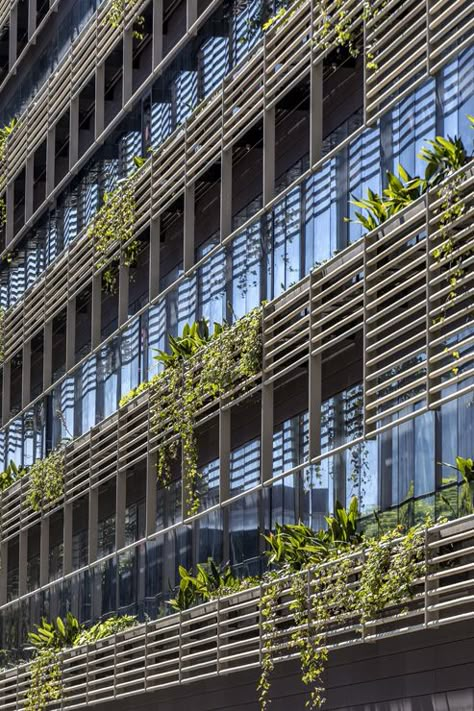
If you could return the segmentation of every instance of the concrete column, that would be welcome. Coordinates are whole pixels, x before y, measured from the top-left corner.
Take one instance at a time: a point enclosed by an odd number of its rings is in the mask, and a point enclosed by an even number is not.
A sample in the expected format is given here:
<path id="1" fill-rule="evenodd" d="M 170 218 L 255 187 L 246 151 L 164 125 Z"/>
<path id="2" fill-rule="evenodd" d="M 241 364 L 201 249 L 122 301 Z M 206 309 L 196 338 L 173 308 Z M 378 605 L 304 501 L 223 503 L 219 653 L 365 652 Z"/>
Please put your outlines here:
<path id="1" fill-rule="evenodd" d="M 156 453 L 152 454 L 148 454 L 147 460 L 146 481 L 146 537 L 151 536 L 156 530 L 156 518 L 157 496 L 157 468 Z"/>
<path id="2" fill-rule="evenodd" d="M 311 309 L 310 318 L 310 324 L 309 387 L 308 407 L 309 423 L 309 459 L 319 456 L 321 452 L 321 415 L 322 393 L 322 357 L 321 353 L 313 356 L 311 353 L 312 348 L 311 339 L 316 333 L 315 328 L 317 324 Z M 312 298 L 317 292 L 318 288 L 311 283 L 310 290 L 310 304 L 312 304 Z"/>
<path id="3" fill-rule="evenodd" d="M 262 378 L 261 405 L 261 471 L 262 483 L 271 478 L 273 474 L 273 432 L 274 410 L 274 400 L 273 383 L 266 382 L 265 374 Z M 263 331 L 262 336 L 263 345 L 262 348 L 264 363 L 265 361 L 265 335 Z"/>
<path id="4" fill-rule="evenodd" d="M 7 600 L 8 572 L 8 542 L 1 542 L 0 545 L 1 558 L 0 579 L 0 605 L 6 604 Z"/>
<path id="5" fill-rule="evenodd" d="M 28 156 L 26 163 L 25 176 L 25 223 L 29 220 L 33 213 L 34 209 L 34 154 Z"/>
<path id="6" fill-rule="evenodd" d="M 5 231 L 6 247 L 10 243 L 13 238 L 15 233 L 14 220 L 14 215 L 15 195 L 14 182 L 12 181 L 7 185 L 6 190 L 6 222 Z"/>
<path id="7" fill-rule="evenodd" d="M 95 133 L 95 140 L 101 135 L 104 130 L 105 122 L 105 65 L 102 63 L 96 67 L 95 84 L 95 125 L 94 129 Z"/>
<path id="8" fill-rule="evenodd" d="M 96 487 L 89 490 L 89 509 L 88 532 L 88 561 L 90 565 L 97 559 L 98 541 L 98 488 Z"/>
<path id="9" fill-rule="evenodd" d="M 63 574 L 66 575 L 72 571 L 72 556 L 73 522 L 73 505 L 71 501 L 64 504 L 63 513 Z"/>
<path id="10" fill-rule="evenodd" d="M 52 352 L 53 330 L 53 321 L 51 320 L 45 323 L 43 333 L 43 389 L 48 388 L 52 382 Z"/>
<path id="11" fill-rule="evenodd" d="M 76 320 L 76 299 L 74 298 L 67 302 L 66 334 L 66 370 L 71 369 L 75 363 L 75 342 Z"/>
<path id="12" fill-rule="evenodd" d="M 9 420 L 11 406 L 10 405 L 11 401 L 10 397 L 11 385 L 11 361 L 5 361 L 3 365 L 2 398 L 2 423 L 4 424 Z"/>
<path id="13" fill-rule="evenodd" d="M 185 272 L 192 268 L 195 262 L 195 186 L 194 183 L 185 188 L 184 201 L 184 246 L 183 250 L 184 256 L 184 268 Z"/>
<path id="14" fill-rule="evenodd" d="M 232 230 L 232 148 L 222 151 L 221 156 L 221 186 L 220 209 L 220 229 L 221 241 L 225 240 L 226 237 L 231 234 Z"/>
<path id="15" fill-rule="evenodd" d="M 28 529 L 24 529 L 20 531 L 19 538 L 19 597 L 27 593 L 27 575 L 28 553 L 27 549 L 28 547 Z"/>
<path id="16" fill-rule="evenodd" d="M 313 166 L 321 159 L 322 155 L 323 125 L 323 70 L 322 61 L 316 65 L 311 64 L 310 77 L 310 165 Z"/>
<path id="17" fill-rule="evenodd" d="M 186 26 L 188 31 L 192 25 L 196 22 L 198 15 L 198 5 L 197 0 L 186 0 Z"/>
<path id="18" fill-rule="evenodd" d="M 264 206 L 273 199 L 275 188 L 275 107 L 264 110 L 263 123 L 263 190 Z"/>
<path id="19" fill-rule="evenodd" d="M 101 273 L 94 273 L 92 280 L 92 290 L 91 313 L 91 342 L 93 350 L 101 343 L 101 321 L 102 299 L 102 277 Z"/>
<path id="20" fill-rule="evenodd" d="M 125 526 L 126 504 L 126 471 L 117 471 L 116 486 L 116 514 L 115 537 L 115 541 L 116 551 L 125 546 Z"/>
<path id="21" fill-rule="evenodd" d="M 22 352 L 22 406 L 23 408 L 27 406 L 31 400 L 31 351 L 32 353 L 31 344 L 31 339 L 24 342 Z"/>
<path id="22" fill-rule="evenodd" d="M 123 61 L 122 84 L 122 105 L 124 106 L 132 96 L 133 90 L 133 28 L 129 28 L 124 31 L 123 36 Z"/>
<path id="23" fill-rule="evenodd" d="M 49 581 L 49 556 L 50 534 L 50 517 L 43 517 L 40 526 L 40 586 L 46 585 Z"/>
<path id="24" fill-rule="evenodd" d="M 30 40 L 34 33 L 36 29 L 37 0 L 28 0 L 28 40 Z"/>
<path id="25" fill-rule="evenodd" d="M 160 288 L 160 217 L 151 220 L 150 227 L 149 261 L 149 296 L 150 300 L 154 299 L 159 294 Z"/>
<path id="26" fill-rule="evenodd" d="M 77 162 L 79 158 L 79 96 L 75 96 L 70 103 L 70 121 L 69 144 L 69 169 L 71 170 Z"/>
<path id="27" fill-rule="evenodd" d="M 119 265 L 119 283 L 118 316 L 119 326 L 123 325 L 127 321 L 128 317 L 129 287 L 129 267 L 122 263 Z"/>
<path id="28" fill-rule="evenodd" d="M 163 57 L 163 0 L 153 0 L 153 18 L 152 41 L 152 61 L 153 69 L 162 61 Z"/>
<path id="29" fill-rule="evenodd" d="M 224 409 L 220 409 L 219 414 L 219 475 L 220 479 L 219 484 L 220 488 L 219 495 L 220 504 L 230 497 L 230 462 L 231 440 L 231 408 Z"/>
<path id="30" fill-rule="evenodd" d="M 273 383 L 263 383 L 262 388 L 261 413 L 261 470 L 262 482 L 269 480 L 273 474 L 273 416 L 274 400 Z"/>
<path id="31" fill-rule="evenodd" d="M 56 128 L 54 127 L 48 130 L 47 136 L 46 153 L 46 196 L 49 196 L 54 189 L 55 183 L 55 159 L 56 137 Z"/>
<path id="32" fill-rule="evenodd" d="M 17 48 L 18 8 L 18 4 L 15 4 L 10 12 L 9 25 L 9 70 L 11 70 L 16 61 L 17 57 Z"/>

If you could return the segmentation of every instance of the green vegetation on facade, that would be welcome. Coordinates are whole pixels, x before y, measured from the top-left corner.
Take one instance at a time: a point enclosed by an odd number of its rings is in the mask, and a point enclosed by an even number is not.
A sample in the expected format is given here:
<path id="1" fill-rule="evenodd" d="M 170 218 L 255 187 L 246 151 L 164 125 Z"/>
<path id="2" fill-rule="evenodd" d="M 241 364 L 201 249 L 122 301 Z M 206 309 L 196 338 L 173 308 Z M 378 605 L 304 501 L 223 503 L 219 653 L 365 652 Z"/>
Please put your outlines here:
<path id="1" fill-rule="evenodd" d="M 40 624 L 36 626 L 36 632 L 29 632 L 29 639 L 34 649 L 34 655 L 30 665 L 30 684 L 27 694 L 25 711 L 44 711 L 50 703 L 61 701 L 63 694 L 63 688 L 61 664 L 61 652 L 68 648 L 77 647 L 91 643 L 134 626 L 137 622 L 136 617 L 127 615 L 109 618 L 88 628 L 83 625 L 69 612 L 64 620 L 59 617 L 49 623 L 44 617 Z"/>
<path id="2" fill-rule="evenodd" d="M 119 28 L 123 28 L 125 23 L 126 17 L 129 10 L 135 7 L 139 4 L 139 0 L 112 0 L 112 2 L 103 21 L 103 26 L 108 25 L 114 29 Z M 133 37 L 138 40 L 142 40 L 144 36 L 143 30 L 145 21 L 143 16 L 137 13 L 133 16 Z"/>
<path id="3" fill-rule="evenodd" d="M 358 531 L 358 502 L 354 496 L 347 511 L 338 501 L 334 515 L 326 517 L 327 530 L 314 531 L 302 523 L 291 525 L 277 525 L 275 532 L 265 536 L 269 569 L 260 579 L 252 578 L 241 580 L 234 577 L 228 565 L 218 565 L 212 560 L 197 566 L 196 576 L 181 566 L 178 593 L 169 603 L 174 610 L 183 610 L 218 597 L 261 584 L 260 615 L 264 641 L 258 690 L 260 709 L 265 711 L 270 705 L 271 680 L 277 658 L 282 651 L 279 636 L 280 600 L 288 594 L 293 601 L 290 606 L 294 621 L 289 633 L 288 651 L 299 656 L 302 682 L 308 687 L 307 708 L 321 708 L 325 699 L 324 673 L 328 656 L 327 624 L 354 618 L 365 624 L 376 618 L 386 607 L 404 605 L 412 598 L 415 581 L 424 575 L 424 530 L 428 523 L 409 529 L 405 534 L 400 526 L 378 538 L 365 538 Z M 359 571 L 354 564 L 354 556 L 363 554 L 363 563 Z"/>

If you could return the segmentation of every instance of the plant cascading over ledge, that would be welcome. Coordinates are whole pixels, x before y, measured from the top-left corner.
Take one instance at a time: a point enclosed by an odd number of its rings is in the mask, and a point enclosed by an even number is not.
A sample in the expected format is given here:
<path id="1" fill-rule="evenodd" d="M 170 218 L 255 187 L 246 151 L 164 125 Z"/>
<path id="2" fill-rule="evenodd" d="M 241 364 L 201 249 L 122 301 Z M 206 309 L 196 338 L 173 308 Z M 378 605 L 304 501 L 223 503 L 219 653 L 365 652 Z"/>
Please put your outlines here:
<path id="1" fill-rule="evenodd" d="M 327 530 L 314 531 L 302 523 L 276 526 L 275 532 L 265 536 L 269 569 L 261 578 L 237 579 L 228 565 L 218 565 L 211 559 L 197 567 L 196 575 L 180 566 L 180 580 L 176 597 L 170 600 L 171 609 L 183 611 L 193 606 L 231 593 L 260 585 L 262 593 L 259 603 L 263 642 L 258 692 L 260 709 L 264 711 L 270 706 L 271 679 L 278 657 L 286 658 L 288 652 L 297 654 L 300 660 L 301 678 L 309 690 L 306 704 L 307 708 L 322 708 L 325 693 L 324 674 L 328 656 L 328 626 L 339 623 L 346 624 L 351 618 L 364 624 L 373 620 L 387 607 L 405 605 L 413 595 L 415 582 L 424 575 L 424 528 L 429 522 L 403 532 L 400 526 L 376 538 L 366 538 L 358 532 L 358 502 L 354 496 L 347 510 L 337 501 L 334 515 L 326 517 Z M 281 618 L 282 599 L 291 598 L 290 606 L 293 622 Z"/>
<path id="2" fill-rule="evenodd" d="M 92 643 L 116 633 L 134 626 L 137 622 L 136 617 L 127 615 L 109 618 L 88 628 L 81 624 L 69 611 L 64 619 L 58 617 L 52 623 L 43 618 L 40 624 L 36 626 L 36 632 L 29 632 L 29 640 L 34 649 L 34 655 L 30 665 L 30 682 L 26 698 L 25 711 L 45 711 L 52 702 L 61 702 L 63 695 L 63 689 L 61 659 L 61 652 L 66 649 Z"/>
<path id="3" fill-rule="evenodd" d="M 117 243 L 124 246 L 122 256 L 124 266 L 131 266 L 135 263 L 139 247 L 138 241 L 133 239 L 136 207 L 135 192 L 135 181 L 136 171 L 131 176 L 120 182 L 116 189 L 111 192 L 106 192 L 103 197 L 103 203 L 87 229 L 87 236 L 94 241 L 94 248 L 99 257 L 96 265 L 98 269 L 103 269 L 103 283 L 106 291 L 113 292 L 116 288 L 116 265 L 112 264 L 107 265 L 109 252 Z"/>
<path id="4" fill-rule="evenodd" d="M 447 292 L 440 315 L 432 319 L 432 326 L 442 325 L 447 317 L 449 307 L 453 305 L 458 296 L 458 286 L 465 274 L 466 268 L 463 263 L 474 254 L 474 248 L 460 249 L 456 241 L 456 231 L 452 224 L 465 213 L 465 204 L 460 191 L 460 186 L 466 176 L 462 168 L 471 160 L 461 138 L 437 136 L 432 140 L 427 141 L 427 145 L 422 147 L 418 157 L 426 163 L 424 176 L 410 176 L 403 166 L 398 165 L 398 176 L 387 170 L 387 187 L 379 194 L 369 189 L 366 198 L 352 200 L 353 204 L 364 212 L 355 212 L 356 220 L 368 231 L 375 230 L 406 207 L 424 195 L 431 189 L 437 189 L 437 195 L 441 200 L 440 206 L 436 208 L 436 215 L 439 219 L 439 236 L 437 246 L 431 250 L 433 258 L 443 274 Z M 450 373 L 456 377 L 459 369 L 456 362 L 462 356 L 456 347 L 445 345 L 445 353 L 450 355 L 454 361 Z M 474 129 L 474 117 L 468 116 L 469 123 Z"/>
<path id="5" fill-rule="evenodd" d="M 259 372 L 261 365 L 261 309 L 257 308 L 231 326 L 215 324 L 212 334 L 206 321 L 202 320 L 190 326 L 186 325 L 181 336 L 176 338 L 169 336 L 170 353 L 159 351 L 156 358 L 164 367 L 163 373 L 153 379 L 150 406 L 152 427 L 158 434 L 170 427 L 173 436 L 170 441 L 161 444 L 158 450 L 158 478 L 163 485 L 170 485 L 171 463 L 177 456 L 181 443 L 184 487 L 187 516 L 198 512 L 200 503 L 198 490 L 200 477 L 197 465 L 198 456 L 196 439 L 194 430 L 197 413 L 207 400 L 217 398 L 227 393 L 238 383 L 249 380 Z"/>

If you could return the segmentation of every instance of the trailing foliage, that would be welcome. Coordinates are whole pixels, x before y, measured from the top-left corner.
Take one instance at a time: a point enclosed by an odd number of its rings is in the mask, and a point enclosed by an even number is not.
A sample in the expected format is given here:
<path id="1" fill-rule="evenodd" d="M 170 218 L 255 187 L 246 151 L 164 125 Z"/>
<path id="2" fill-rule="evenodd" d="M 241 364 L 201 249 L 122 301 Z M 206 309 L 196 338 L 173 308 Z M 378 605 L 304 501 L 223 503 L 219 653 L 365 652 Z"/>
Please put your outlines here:
<path id="1" fill-rule="evenodd" d="M 30 683 L 27 694 L 25 711 L 44 711 L 51 702 L 61 701 L 63 693 L 61 662 L 61 651 L 68 648 L 94 642 L 135 625 L 137 618 L 130 616 L 112 617 L 87 629 L 69 611 L 64 619 L 58 617 L 50 623 L 43 617 L 35 632 L 29 632 L 29 640 L 35 650 L 35 654 L 30 664 Z"/>
<path id="2" fill-rule="evenodd" d="M 60 498 L 64 492 L 64 452 L 61 448 L 51 452 L 43 459 L 35 461 L 34 463 L 28 470 L 30 477 L 30 485 L 27 496 L 27 500 L 30 506 L 36 511 L 41 511 L 48 504 Z"/>
<path id="3" fill-rule="evenodd" d="M 136 207 L 135 194 L 135 186 L 134 175 L 121 182 L 115 190 L 104 194 L 103 203 L 89 226 L 87 230 L 87 236 L 94 241 L 94 249 L 100 256 L 96 265 L 98 269 L 103 269 L 103 284 L 106 291 L 114 292 L 116 288 L 117 276 L 117 262 L 107 265 L 109 251 L 118 243 L 122 248 L 122 259 L 125 266 L 133 266 L 136 262 L 139 246 L 138 240 L 133 240 Z"/>
<path id="4" fill-rule="evenodd" d="M 171 462 L 176 459 L 181 444 L 183 475 L 187 515 L 194 515 L 199 509 L 199 483 L 201 478 L 197 465 L 198 455 L 194 430 L 196 415 L 207 399 L 219 397 L 227 393 L 239 382 L 245 381 L 258 373 L 261 363 L 261 309 L 255 309 L 232 326 L 215 324 L 211 335 L 205 321 L 185 327 L 180 338 L 170 338 L 170 354 L 159 352 L 155 358 L 165 366 L 164 372 L 153 382 L 153 396 L 150 403 L 152 428 L 160 433 L 169 428 L 173 434 L 171 440 L 160 445 L 158 452 L 158 478 L 163 485 L 169 485 L 171 477 Z"/>
<path id="5" fill-rule="evenodd" d="M 261 674 L 258 685 L 260 708 L 266 710 L 270 702 L 271 675 L 275 665 L 275 652 L 278 648 L 277 641 L 279 600 L 285 590 L 290 589 L 293 601 L 290 606 L 294 616 L 294 626 L 290 635 L 290 649 L 297 650 L 300 661 L 302 681 L 310 688 L 306 706 L 310 708 L 320 708 L 324 702 L 324 673 L 328 655 L 327 636 L 327 624 L 357 616 L 364 624 L 376 617 L 386 606 L 403 604 L 412 597 L 414 581 L 424 573 L 422 527 L 412 528 L 404 538 L 399 527 L 379 539 L 369 539 L 363 543 L 358 535 L 354 536 L 352 523 L 356 505 L 352 504 L 352 509 L 333 521 L 333 532 L 328 538 L 325 555 L 319 542 L 324 539 L 324 532 L 316 533 L 301 525 L 286 527 L 286 553 L 281 558 L 281 566 L 263 578 L 264 586 L 260 604 L 261 623 L 264 636 Z M 363 556 L 363 564 L 358 579 L 354 570 L 354 555 Z M 310 558 L 314 540 L 319 543 L 315 548 L 315 557 Z M 315 563 L 321 565 L 314 575 L 310 569 Z M 271 547 L 269 559 L 274 561 L 274 553 Z"/>
<path id="6" fill-rule="evenodd" d="M 103 26 L 108 25 L 114 29 L 119 28 L 123 28 L 128 10 L 134 7 L 138 4 L 139 0 L 113 0 L 103 22 Z M 142 15 L 137 14 L 134 18 L 134 22 L 133 37 L 138 40 L 142 40 L 144 36 L 143 30 L 145 21 Z"/>

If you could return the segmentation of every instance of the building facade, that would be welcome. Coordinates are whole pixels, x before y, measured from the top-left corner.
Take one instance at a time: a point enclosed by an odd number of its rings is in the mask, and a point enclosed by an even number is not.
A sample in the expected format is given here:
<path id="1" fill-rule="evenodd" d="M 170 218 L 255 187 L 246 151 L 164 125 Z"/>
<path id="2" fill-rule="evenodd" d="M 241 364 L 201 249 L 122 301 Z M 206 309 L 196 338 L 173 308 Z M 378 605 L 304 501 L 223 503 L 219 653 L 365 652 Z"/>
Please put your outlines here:
<path id="1" fill-rule="evenodd" d="M 474 452 L 473 210 L 474 8 L 468 0 L 298 1 L 292 5 L 245 0 L 54 1 L 11 0 L 0 5 L 0 208 L 1 393 L 0 464 L 5 472 L 12 461 L 26 475 L 9 478 L 1 494 L 0 647 L 21 658 L 30 631 L 41 619 L 72 614 L 88 625 L 115 613 L 155 621 L 163 616 L 180 571 L 210 558 L 228 562 L 239 576 L 260 575 L 265 564 L 263 535 L 280 523 L 303 522 L 318 530 L 339 500 L 346 506 L 357 495 L 364 529 L 441 518 L 455 520 L 468 513 L 460 473 L 446 465 Z M 161 372 L 154 355 L 195 320 L 233 324 L 250 314 L 258 314 L 261 362 L 243 386 L 202 403 L 194 422 L 199 494 L 190 510 L 185 456 L 180 443 L 166 482 L 157 475 L 161 450 L 173 433 L 153 422 L 153 391 L 139 387 Z M 361 224 L 354 201 L 391 187 L 387 174 L 407 171 L 406 180 L 425 175 L 426 162 L 420 154 L 436 136 L 463 141 L 464 162 L 406 199 L 403 209 L 373 227 Z M 131 680 L 121 700 L 116 676 L 112 696 L 78 692 L 77 708 L 95 703 L 131 709 L 127 694 L 140 694 L 136 709 L 155 703 L 161 682 L 142 689 L 140 664 L 126 668 Z M 31 466 L 60 450 L 62 486 L 56 497 L 43 489 L 39 506 L 34 504 Z M 221 701 L 239 675 L 217 679 L 199 690 L 203 709 L 253 707 L 247 691 L 237 706 Z M 447 697 L 420 708 L 474 708 L 467 684 L 458 683 Z M 4 708 L 21 708 L 22 679 L 10 671 L 3 677 Z M 164 708 L 180 708 L 195 692 L 182 690 L 180 678 L 170 677 Z M 393 645 L 384 641 L 371 659 L 385 659 L 415 644 L 401 635 Z M 291 670 L 280 674 L 276 707 L 297 690 Z M 331 671 L 332 708 L 360 708 L 339 692 L 336 672 Z M 448 628 L 453 649 L 468 647 L 469 634 Z M 420 681 L 420 690 L 387 697 L 413 699 L 439 691 Z M 443 634 L 424 631 L 423 644 L 443 647 Z M 386 702 L 367 687 L 356 703 Z M 351 668 L 348 652 L 339 652 L 341 668 Z M 254 684 L 249 670 L 240 688 Z M 361 652 L 369 669 L 372 650 Z"/>

